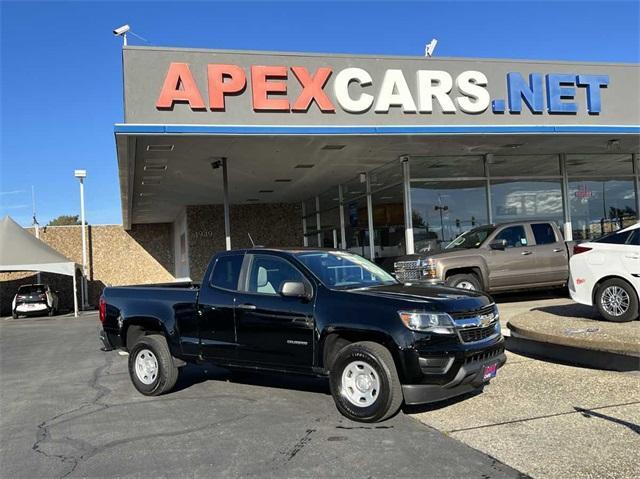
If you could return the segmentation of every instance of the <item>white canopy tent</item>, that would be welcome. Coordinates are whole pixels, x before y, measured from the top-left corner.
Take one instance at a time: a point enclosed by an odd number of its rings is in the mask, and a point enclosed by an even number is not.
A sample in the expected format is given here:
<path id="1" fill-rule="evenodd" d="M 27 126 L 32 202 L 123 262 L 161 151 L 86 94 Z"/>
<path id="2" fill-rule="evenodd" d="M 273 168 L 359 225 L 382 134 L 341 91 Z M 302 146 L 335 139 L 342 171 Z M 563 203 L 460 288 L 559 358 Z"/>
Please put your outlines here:
<path id="1" fill-rule="evenodd" d="M 74 316 L 78 317 L 78 303 L 77 296 L 76 271 L 78 265 L 61 254 L 39 239 L 28 232 L 7 215 L 0 222 L 0 272 L 36 271 L 54 273 L 72 276 L 73 282 Z"/>

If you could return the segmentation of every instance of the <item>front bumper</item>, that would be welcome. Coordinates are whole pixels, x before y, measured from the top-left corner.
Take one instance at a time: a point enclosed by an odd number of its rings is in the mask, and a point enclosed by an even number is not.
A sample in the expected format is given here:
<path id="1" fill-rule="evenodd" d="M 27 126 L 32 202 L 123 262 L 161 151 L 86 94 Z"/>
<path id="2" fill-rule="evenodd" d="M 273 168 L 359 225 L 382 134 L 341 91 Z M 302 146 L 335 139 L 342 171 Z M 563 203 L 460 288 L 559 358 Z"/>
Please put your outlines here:
<path id="1" fill-rule="evenodd" d="M 506 356 L 503 351 L 500 355 L 484 360 L 470 363 L 462 365 L 453 379 L 445 384 L 411 384 L 402 386 L 405 403 L 408 405 L 413 405 L 429 403 L 440 401 L 468 393 L 481 388 L 489 382 L 483 379 L 483 375 L 484 367 L 497 363 L 497 369 L 501 368 L 506 362 Z"/>

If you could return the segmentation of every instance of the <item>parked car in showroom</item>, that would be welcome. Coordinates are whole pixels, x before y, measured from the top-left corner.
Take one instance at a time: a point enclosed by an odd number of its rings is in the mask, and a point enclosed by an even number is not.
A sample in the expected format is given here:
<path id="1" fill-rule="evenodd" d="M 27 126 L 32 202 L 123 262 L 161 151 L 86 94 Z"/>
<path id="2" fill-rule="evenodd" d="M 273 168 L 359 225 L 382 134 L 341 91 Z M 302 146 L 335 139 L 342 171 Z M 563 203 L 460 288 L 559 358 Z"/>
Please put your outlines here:
<path id="1" fill-rule="evenodd" d="M 532 220 L 480 226 L 467 231 L 456 238 L 439 251 L 427 251 L 399 258 L 394 265 L 396 279 L 405 282 L 419 281 L 434 284 L 444 283 L 449 286 L 471 290 L 491 292 L 490 293 L 537 288 L 564 287 L 568 280 L 568 250 L 561 232 L 554 221 Z"/>
<path id="2" fill-rule="evenodd" d="M 17 293 L 14 297 L 12 303 L 12 316 L 15 320 L 21 315 L 25 316 L 46 314 L 52 316 L 58 312 L 59 299 L 57 292 L 52 290 L 48 284 L 30 284 L 20 286 Z"/>
<path id="3" fill-rule="evenodd" d="M 328 377 L 331 392 L 338 410 L 352 420 L 367 422 L 381 421 L 395 414 L 403 403 L 410 405 L 439 401 L 482 389 L 493 377 L 506 360 L 497 307 L 489 296 L 482 293 L 425 284 L 402 284 L 372 262 L 346 251 L 296 248 L 255 248 L 217 253 L 211 260 L 200 286 L 168 287 L 106 287 L 100 300 L 101 339 L 106 350 L 122 348 L 129 352 L 129 371 L 132 382 L 140 393 L 151 396 L 169 392 L 176 383 L 179 368 L 191 362 L 209 362 L 226 368 Z"/>
<path id="4" fill-rule="evenodd" d="M 570 261 L 570 274 L 569 289 L 572 299 L 579 303 L 596 307 L 602 317 L 609 321 L 622 322 L 631 321 L 639 317 L 640 266 L 640 222 L 635 225 L 607 235 L 597 240 L 574 245 L 573 255 Z"/>

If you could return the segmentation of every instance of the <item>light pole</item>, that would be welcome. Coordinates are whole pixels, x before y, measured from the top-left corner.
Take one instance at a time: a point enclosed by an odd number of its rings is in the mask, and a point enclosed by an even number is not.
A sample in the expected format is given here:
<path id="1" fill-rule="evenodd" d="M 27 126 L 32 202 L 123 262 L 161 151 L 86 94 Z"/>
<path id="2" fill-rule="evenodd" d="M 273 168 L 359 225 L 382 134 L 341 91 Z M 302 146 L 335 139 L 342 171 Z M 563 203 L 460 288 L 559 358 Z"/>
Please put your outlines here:
<path id="1" fill-rule="evenodd" d="M 87 303 L 87 297 L 88 293 L 87 288 L 87 272 L 86 263 L 87 253 L 86 249 L 85 218 L 84 193 L 84 180 L 87 175 L 86 170 L 74 170 L 74 176 L 79 179 L 80 184 L 81 222 L 82 246 L 82 268 L 83 276 L 81 284 L 81 297 L 82 310 L 86 309 Z"/>

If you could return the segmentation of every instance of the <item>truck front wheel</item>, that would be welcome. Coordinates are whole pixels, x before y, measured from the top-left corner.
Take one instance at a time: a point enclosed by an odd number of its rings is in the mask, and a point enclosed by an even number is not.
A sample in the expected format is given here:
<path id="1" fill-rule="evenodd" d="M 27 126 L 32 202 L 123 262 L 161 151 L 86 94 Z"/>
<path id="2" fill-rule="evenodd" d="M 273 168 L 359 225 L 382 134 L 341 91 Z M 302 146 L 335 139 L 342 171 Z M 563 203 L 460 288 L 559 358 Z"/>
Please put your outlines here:
<path id="1" fill-rule="evenodd" d="M 480 282 L 475 274 L 456 274 L 447 278 L 445 282 L 448 286 L 475 291 L 479 291 L 482 289 L 480 283 Z"/>
<path id="2" fill-rule="evenodd" d="M 385 420 L 395 414 L 399 409 L 403 400 L 402 388 L 392 356 L 388 349 L 378 343 L 370 342 L 358 342 L 350 345 L 340 350 L 332 364 L 330 375 L 330 388 L 338 410 L 349 419 L 362 422 L 376 422 Z"/>
<path id="3" fill-rule="evenodd" d="M 148 396 L 156 396 L 168 392 L 174 387 L 178 377 L 178 369 L 174 363 L 165 338 L 159 335 L 148 335 L 140 338 L 130 351 L 128 364 L 130 377 L 136 389 L 141 393 Z"/>

